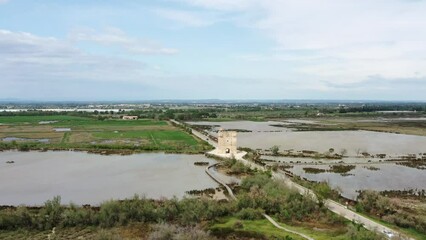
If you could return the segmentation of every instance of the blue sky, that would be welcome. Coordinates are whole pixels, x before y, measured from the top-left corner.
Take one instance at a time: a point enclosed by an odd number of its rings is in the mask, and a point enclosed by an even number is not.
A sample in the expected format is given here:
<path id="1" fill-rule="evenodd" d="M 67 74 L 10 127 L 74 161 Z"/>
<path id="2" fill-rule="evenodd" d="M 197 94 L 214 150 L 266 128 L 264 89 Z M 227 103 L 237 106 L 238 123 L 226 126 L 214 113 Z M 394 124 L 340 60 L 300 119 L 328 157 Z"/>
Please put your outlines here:
<path id="1" fill-rule="evenodd" d="M 161 99 L 319 99 L 426 100 L 426 0 L 324 0 L 320 1 L 296 0 L 148 0 L 143 1 L 93 0 L 0 0 L 0 99 L 51 100 L 138 100 Z"/>

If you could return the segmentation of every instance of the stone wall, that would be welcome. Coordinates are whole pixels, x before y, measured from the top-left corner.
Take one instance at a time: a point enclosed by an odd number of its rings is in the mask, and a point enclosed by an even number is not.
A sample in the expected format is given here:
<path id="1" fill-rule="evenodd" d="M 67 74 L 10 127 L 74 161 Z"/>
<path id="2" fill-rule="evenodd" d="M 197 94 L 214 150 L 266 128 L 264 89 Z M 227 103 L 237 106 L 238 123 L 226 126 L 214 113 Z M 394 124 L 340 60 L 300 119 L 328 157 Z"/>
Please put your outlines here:
<path id="1" fill-rule="evenodd" d="M 236 154 L 237 152 L 237 132 L 235 131 L 231 131 L 219 130 L 218 135 L 218 153 L 221 154 Z"/>

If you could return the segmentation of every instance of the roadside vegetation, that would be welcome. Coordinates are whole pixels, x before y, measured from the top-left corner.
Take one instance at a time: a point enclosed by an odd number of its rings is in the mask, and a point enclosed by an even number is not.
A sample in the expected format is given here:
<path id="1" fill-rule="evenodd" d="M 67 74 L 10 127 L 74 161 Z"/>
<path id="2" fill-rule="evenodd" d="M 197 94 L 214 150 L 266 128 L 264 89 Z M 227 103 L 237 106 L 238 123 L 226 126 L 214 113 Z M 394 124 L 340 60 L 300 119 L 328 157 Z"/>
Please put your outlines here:
<path id="1" fill-rule="evenodd" d="M 363 191 L 359 194 L 356 205 L 354 207 L 356 211 L 365 214 L 378 220 L 379 221 L 384 222 L 397 227 L 408 234 L 420 239 L 426 239 L 426 200 L 424 196 L 416 193 L 412 194 L 408 194 L 405 192 L 399 192 L 395 191 L 391 192 L 384 192 L 381 194 L 378 192 L 367 190 L 369 191 Z"/>

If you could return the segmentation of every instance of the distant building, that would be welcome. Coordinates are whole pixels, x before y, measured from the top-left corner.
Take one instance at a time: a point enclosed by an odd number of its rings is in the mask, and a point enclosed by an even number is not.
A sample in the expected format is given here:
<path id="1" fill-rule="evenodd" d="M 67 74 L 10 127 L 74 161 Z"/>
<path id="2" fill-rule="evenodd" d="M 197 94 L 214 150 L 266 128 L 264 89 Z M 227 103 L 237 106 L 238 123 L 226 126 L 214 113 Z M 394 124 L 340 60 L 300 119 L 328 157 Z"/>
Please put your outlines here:
<path id="1" fill-rule="evenodd" d="M 138 120 L 138 116 L 123 116 L 123 118 L 121 119 L 126 120 Z"/>
<path id="2" fill-rule="evenodd" d="M 236 154 L 237 152 L 237 132 L 235 131 L 226 131 L 222 129 L 220 129 L 218 133 L 218 149 L 217 149 L 219 154 Z"/>

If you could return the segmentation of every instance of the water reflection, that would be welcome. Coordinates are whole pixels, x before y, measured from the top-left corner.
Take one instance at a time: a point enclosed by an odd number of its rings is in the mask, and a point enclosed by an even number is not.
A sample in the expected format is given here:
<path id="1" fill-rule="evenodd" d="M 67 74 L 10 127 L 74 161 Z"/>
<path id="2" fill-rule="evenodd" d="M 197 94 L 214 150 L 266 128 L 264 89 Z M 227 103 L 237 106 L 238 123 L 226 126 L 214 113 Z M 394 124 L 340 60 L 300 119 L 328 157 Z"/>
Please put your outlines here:
<path id="1" fill-rule="evenodd" d="M 285 127 L 287 123 L 283 122 L 260 122 L 238 121 L 232 122 L 194 122 L 191 124 L 208 125 L 217 125 L 214 130 L 222 127 L 226 129 L 244 129 L 254 131 L 252 132 L 242 132 L 238 133 L 238 143 L 239 147 L 248 147 L 254 149 L 268 149 L 277 144 L 282 149 L 293 149 L 297 151 L 306 150 L 311 150 L 323 153 L 332 148 L 337 152 L 344 150 L 351 156 L 356 156 L 363 152 L 367 152 L 371 154 L 380 154 L 385 153 L 389 155 L 397 156 L 407 154 L 426 153 L 426 137 L 410 135 L 387 133 L 368 131 L 316 131 L 294 132 L 289 128 Z M 272 125 L 284 124 L 280 127 L 276 127 Z"/>
<path id="2" fill-rule="evenodd" d="M 56 195 L 60 195 L 64 203 L 73 202 L 77 204 L 97 204 L 109 199 L 121 199 L 131 197 L 135 194 L 144 195 L 151 198 L 172 197 L 183 197 L 186 191 L 195 189 L 199 190 L 219 186 L 205 174 L 204 167 L 194 166 L 194 162 L 201 161 L 212 163 L 216 161 L 207 158 L 202 155 L 193 155 L 154 153 L 138 154 L 127 156 L 121 156 L 115 155 L 107 156 L 68 151 L 52 152 L 23 152 L 7 151 L 0 153 L 0 205 L 17 205 L 21 204 L 38 205 Z M 14 164 L 7 164 L 6 161 L 14 161 Z"/>
<path id="3" fill-rule="evenodd" d="M 316 174 L 309 174 L 304 172 L 303 168 L 308 167 L 326 169 L 330 168 L 328 166 L 308 165 L 297 165 L 292 168 L 287 169 L 295 174 L 308 179 L 308 180 L 321 182 L 322 181 L 328 182 L 332 188 L 337 188 L 341 190 L 344 197 L 355 199 L 358 194 L 356 190 L 367 190 L 367 189 L 380 191 L 389 190 L 426 189 L 426 171 L 393 164 L 368 164 L 368 166 L 377 168 L 380 170 L 371 170 L 365 165 L 358 165 L 355 169 L 348 172 L 351 175 L 343 176 L 338 173 L 333 173 L 329 172 Z"/>

